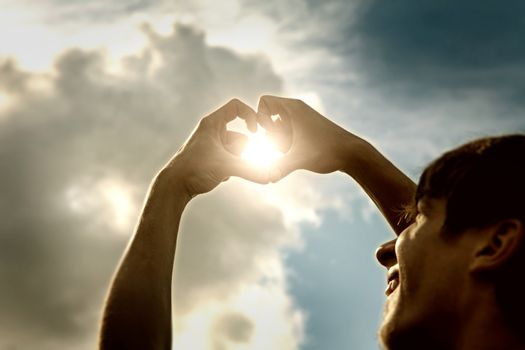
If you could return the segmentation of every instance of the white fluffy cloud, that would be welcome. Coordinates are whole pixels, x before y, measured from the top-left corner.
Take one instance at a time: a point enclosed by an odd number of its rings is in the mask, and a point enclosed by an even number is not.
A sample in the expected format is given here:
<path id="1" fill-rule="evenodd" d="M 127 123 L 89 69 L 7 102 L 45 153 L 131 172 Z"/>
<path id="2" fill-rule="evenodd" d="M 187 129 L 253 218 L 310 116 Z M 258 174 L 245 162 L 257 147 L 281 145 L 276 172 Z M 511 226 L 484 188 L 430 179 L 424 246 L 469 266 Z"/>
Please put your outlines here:
<path id="1" fill-rule="evenodd" d="M 0 65 L 0 88 L 3 104 L 0 111 L 1 219 L 0 271 L 2 275 L 0 348 L 78 349 L 94 347 L 102 303 L 112 274 L 128 240 L 150 179 L 179 146 L 200 117 L 233 96 L 255 103 L 260 94 L 281 91 L 281 81 L 264 57 L 238 54 L 225 48 L 208 46 L 202 31 L 188 25 L 176 25 L 171 35 L 163 36 L 144 26 L 149 43 L 141 51 L 122 59 L 118 75 L 111 69 L 103 50 L 67 50 L 58 57 L 51 72 L 37 74 L 19 69 L 14 59 L 4 58 Z M 256 186 L 233 179 L 215 192 L 197 199 L 188 209 L 183 219 L 175 269 L 175 344 L 192 344 L 192 349 L 297 349 L 303 338 L 304 318 L 287 292 L 287 278 L 280 249 L 300 245 L 298 231 L 285 226 L 282 211 L 264 201 Z M 190 343 L 205 338 L 201 345 Z"/>
<path id="2" fill-rule="evenodd" d="M 333 120 L 371 141 L 415 178 L 425 163 L 447 148 L 479 135 L 523 131 L 523 104 L 504 89 L 465 89 L 463 83 L 445 92 L 427 85 L 411 90 L 388 75 L 378 74 L 361 48 L 371 44 L 358 25 L 363 4 L 375 4 L 380 2 L 338 0 L 319 2 L 304 0 L 277 1 L 229 0 L 212 4 L 208 1 L 136 1 L 130 5 L 117 1 L 73 2 L 57 0 L 15 2 L 2 0 L 0 52 L 13 54 L 17 59 L 1 58 L 0 63 L 0 231 L 0 324 L 0 348 L 93 349 L 102 302 L 110 278 L 127 242 L 151 177 L 179 146 L 201 116 L 235 95 L 254 105 L 261 93 L 280 93 L 303 98 Z M 305 313 L 294 305 L 281 250 L 303 246 L 297 223 L 323 225 L 323 209 L 333 209 L 350 223 L 355 212 L 375 223 L 377 211 L 363 199 L 364 195 L 343 176 L 309 176 L 295 174 L 276 185 L 261 187 L 232 179 L 210 194 L 198 198 L 190 205 L 183 219 L 175 272 L 175 318 L 174 343 L 185 349 L 295 349 L 304 338 Z M 374 329 L 377 321 L 364 325 L 363 312 L 344 316 L 346 320 Z M 46 68 L 51 58 L 55 59 L 51 72 L 28 72 L 27 67 Z M 154 24 L 155 30 L 144 25 L 142 37 L 132 28 L 144 20 Z M 377 273 L 362 260 L 350 260 L 366 273 Z M 328 308 L 316 316 L 318 325 L 333 317 Z M 364 333 L 344 329 L 347 339 L 361 339 Z M 169 35 L 174 17 L 184 23 Z M 508 70 L 513 82 L 521 83 L 520 76 Z M 419 75 L 409 74 L 403 78 L 419 82 Z M 388 61 L 411 65 L 411 59 Z M 320 305 L 314 297 L 306 307 Z M 329 339 L 315 339 L 318 344 L 331 343 Z M 372 290 L 364 289 L 357 294 L 370 295 Z M 349 302 L 333 299 L 334 306 Z M 125 51 L 129 54 L 121 59 L 114 58 Z M 315 271 L 305 279 L 316 280 Z"/>

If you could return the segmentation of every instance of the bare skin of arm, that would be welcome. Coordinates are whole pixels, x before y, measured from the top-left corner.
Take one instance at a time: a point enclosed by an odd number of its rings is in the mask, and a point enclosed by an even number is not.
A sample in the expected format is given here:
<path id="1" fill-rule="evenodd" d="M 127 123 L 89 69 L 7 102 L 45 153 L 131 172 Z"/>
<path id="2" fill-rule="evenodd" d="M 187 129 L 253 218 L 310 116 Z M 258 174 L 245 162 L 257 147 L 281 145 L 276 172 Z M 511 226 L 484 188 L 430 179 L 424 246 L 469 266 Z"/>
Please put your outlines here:
<path id="1" fill-rule="evenodd" d="M 374 202 L 397 235 L 398 235 L 408 226 L 412 223 L 412 219 L 403 215 L 404 209 L 408 206 L 413 205 L 416 189 L 416 184 L 402 172 L 370 144 L 364 140 L 357 138 L 346 145 L 346 152 L 345 165 L 341 170 L 356 180 Z"/>
<path id="2" fill-rule="evenodd" d="M 275 169 L 271 174 L 271 181 L 277 181 L 291 172 L 298 169 L 304 169 L 319 173 L 330 173 L 336 171 L 342 171 L 354 178 L 378 207 L 396 234 L 399 234 L 411 223 L 400 215 L 403 208 L 413 202 L 416 186 L 412 181 L 368 142 L 340 127 L 320 114 L 300 100 L 269 96 L 262 96 L 259 102 L 258 109 L 259 123 L 263 126 L 286 153 L 284 157 L 280 159 Z M 277 114 L 282 118 L 274 121 L 269 116 Z"/>
<path id="3" fill-rule="evenodd" d="M 268 183 L 268 174 L 249 166 L 238 156 L 246 140 L 242 135 L 226 130 L 226 124 L 237 116 L 245 119 L 249 129 L 253 131 L 257 128 L 256 113 L 249 107 L 237 100 L 233 100 L 203 119 L 181 149 L 160 172 L 153 181 L 134 235 L 114 278 L 105 306 L 99 340 L 99 348 L 104 350 L 113 349 L 171 349 L 171 281 L 180 219 L 186 205 L 196 195 L 210 191 L 231 176 L 239 176 L 258 183 Z"/>
<path id="4" fill-rule="evenodd" d="M 180 219 L 186 205 L 196 195 L 210 191 L 230 176 L 239 176 L 258 183 L 265 183 L 278 180 L 296 169 L 305 169 L 320 173 L 328 173 L 339 170 L 345 172 L 357 180 L 378 206 L 396 233 L 400 233 L 406 224 L 399 221 L 398 209 L 412 201 L 415 187 L 412 181 L 365 141 L 336 125 L 299 100 L 263 96 L 260 101 L 257 114 L 249 107 L 237 100 L 233 100 L 202 120 L 192 135 L 175 156 L 158 174 L 152 184 L 134 235 L 114 278 L 105 306 L 100 336 L 100 349 L 171 349 L 171 281 Z M 237 116 L 245 119 L 249 129 L 254 132 L 258 123 L 264 126 L 287 153 L 279 162 L 274 170 L 269 174 L 248 165 L 238 157 L 246 141 L 242 135 L 226 130 L 226 124 Z M 277 113 L 283 118 L 274 122 L 269 116 Z"/>

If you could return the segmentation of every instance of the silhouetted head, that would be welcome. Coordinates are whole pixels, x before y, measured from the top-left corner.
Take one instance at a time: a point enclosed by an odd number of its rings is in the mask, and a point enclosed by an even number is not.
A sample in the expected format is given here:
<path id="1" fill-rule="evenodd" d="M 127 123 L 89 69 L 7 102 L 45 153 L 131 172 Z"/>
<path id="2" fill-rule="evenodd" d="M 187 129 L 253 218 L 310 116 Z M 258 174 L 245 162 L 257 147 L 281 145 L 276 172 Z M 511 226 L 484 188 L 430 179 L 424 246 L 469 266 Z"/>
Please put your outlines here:
<path id="1" fill-rule="evenodd" d="M 470 142 L 444 154 L 429 165 L 421 175 L 413 205 L 408 213 L 413 223 L 396 239 L 380 246 L 376 254 L 378 259 L 389 271 L 389 286 L 384 321 L 380 331 L 382 341 L 387 348 L 394 349 L 421 348 L 432 349 L 452 348 L 463 340 L 465 327 L 475 324 L 472 319 L 483 317 L 482 312 L 495 317 L 491 320 L 519 338 L 525 333 L 523 318 L 525 314 L 523 269 L 525 265 L 524 229 L 525 225 L 525 135 L 508 135 L 508 136 L 484 138 Z"/>

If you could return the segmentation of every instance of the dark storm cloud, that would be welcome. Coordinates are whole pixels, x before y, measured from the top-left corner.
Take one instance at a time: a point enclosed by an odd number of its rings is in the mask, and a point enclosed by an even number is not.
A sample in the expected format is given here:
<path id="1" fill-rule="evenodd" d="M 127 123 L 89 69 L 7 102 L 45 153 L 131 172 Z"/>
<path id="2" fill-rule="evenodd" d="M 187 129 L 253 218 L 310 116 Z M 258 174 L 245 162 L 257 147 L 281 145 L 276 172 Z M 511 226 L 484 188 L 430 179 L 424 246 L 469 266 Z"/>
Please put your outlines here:
<path id="1" fill-rule="evenodd" d="M 365 76 L 380 84 L 387 84 L 386 88 L 404 88 L 417 95 L 435 92 L 436 89 L 470 89 L 491 90 L 499 95 L 519 101 L 525 90 L 525 46 L 522 41 L 525 36 L 525 22 L 522 17 L 525 12 L 525 3 L 517 0 L 503 2 L 466 0 L 456 1 L 422 1 L 414 0 L 392 1 L 374 1 L 364 1 L 358 11 L 355 23 L 349 24 L 346 29 L 347 37 L 358 38 L 360 43 L 354 51 Z"/>
<path id="2" fill-rule="evenodd" d="M 243 0 L 247 11 L 263 11 L 277 22 L 282 34 L 278 38 L 301 57 L 312 57 L 309 69 L 288 74 L 301 89 L 316 91 L 322 100 L 327 114 L 351 130 L 375 141 L 385 149 L 395 150 L 398 162 L 408 164 L 418 174 L 420 166 L 446 149 L 472 138 L 489 135 L 525 131 L 525 45 L 520 45 L 525 36 L 524 3 L 519 1 L 497 2 L 458 1 L 372 0 L 330 0 L 321 2 L 312 0 L 268 1 L 262 3 L 252 0 Z M 409 142 L 412 147 L 407 151 Z"/>
<path id="3" fill-rule="evenodd" d="M 13 97 L 14 105 L 0 112 L 0 285 L 0 348 L 42 349 L 76 348 L 93 347 L 101 303 L 111 276 L 131 232 L 120 232 L 108 220 L 108 209 L 103 205 L 94 205 L 84 212 L 74 212 L 69 202 L 72 188 L 81 190 L 80 197 L 96 195 L 98 180 L 107 179 L 124 180 L 131 188 L 132 199 L 139 207 L 151 177 L 178 148 L 200 117 L 235 95 L 254 103 L 261 93 L 280 91 L 281 82 L 264 58 L 252 56 L 240 56 L 226 49 L 206 46 L 204 34 L 191 27 L 177 25 L 172 35 L 163 37 L 146 28 L 151 42 L 141 53 L 124 59 L 124 74 L 120 76 L 108 73 L 106 59 L 101 51 L 68 50 L 56 60 L 53 75 L 43 76 L 21 71 L 13 59 L 4 59 L 0 64 L 0 88 Z M 214 218 L 214 210 L 208 209 L 209 219 L 221 229 L 201 223 L 199 228 L 207 232 L 215 230 L 219 234 L 232 228 L 232 213 L 223 213 L 224 218 Z M 268 216 L 249 206 L 241 210 L 241 214 L 263 224 L 270 222 Z M 50 86 L 50 91 L 35 90 L 31 83 L 44 78 Z M 219 276 L 221 272 L 219 263 L 214 270 Z M 217 205 L 217 197 L 210 205 Z"/>
<path id="4" fill-rule="evenodd" d="M 395 97 L 416 102 L 424 98 L 424 103 L 439 94 L 454 98 L 463 93 L 487 93 L 500 99 L 504 102 L 523 106 L 525 86 L 525 22 L 522 15 L 525 11 L 525 2 L 514 0 L 504 2 L 464 0 L 429 1 L 407 0 L 393 1 L 371 0 L 331 0 L 327 1 L 293 0 L 287 2 L 269 1 L 262 3 L 252 0 L 243 0 L 246 11 L 262 11 L 277 22 L 281 33 L 280 38 L 303 55 L 315 55 L 321 50 L 327 50 L 326 59 L 309 72 L 307 81 L 314 79 L 316 84 L 338 89 L 347 89 L 357 88 L 366 93 L 379 92 L 390 97 Z"/>

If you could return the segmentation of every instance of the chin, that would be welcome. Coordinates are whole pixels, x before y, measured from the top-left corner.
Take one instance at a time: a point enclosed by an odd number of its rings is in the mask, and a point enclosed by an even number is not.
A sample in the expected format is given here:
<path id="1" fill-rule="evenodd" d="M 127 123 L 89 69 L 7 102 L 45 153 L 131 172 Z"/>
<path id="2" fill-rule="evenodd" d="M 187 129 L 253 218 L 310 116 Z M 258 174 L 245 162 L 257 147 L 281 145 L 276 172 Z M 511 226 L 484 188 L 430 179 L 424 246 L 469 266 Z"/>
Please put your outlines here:
<path id="1" fill-rule="evenodd" d="M 395 339 L 395 327 L 392 320 L 387 317 L 385 317 L 379 329 L 378 335 L 381 347 L 386 350 L 391 350 L 398 349 L 394 345 L 396 344 Z"/>
<path id="2" fill-rule="evenodd" d="M 383 320 L 378 333 L 379 339 L 383 349 L 389 349 L 387 350 L 396 349 L 393 346 L 394 343 L 392 339 L 395 339 L 396 328 L 396 324 L 399 320 L 399 316 L 397 312 L 397 304 L 396 300 L 393 300 L 392 294 L 387 300 L 384 307 Z"/>
<path id="3" fill-rule="evenodd" d="M 430 349 L 422 337 L 417 334 L 418 330 L 413 326 L 418 323 L 411 322 L 409 315 L 410 311 L 400 306 L 396 291 L 388 297 L 385 305 L 383 317 L 383 321 L 379 329 L 378 335 L 382 348 L 386 350 L 428 349 Z"/>
<path id="4" fill-rule="evenodd" d="M 379 330 L 379 340 L 383 349 L 388 350 L 403 350 L 412 349 L 441 350 L 449 348 L 449 346 L 445 345 L 444 340 L 432 336 L 432 332 L 431 332 L 419 322 L 408 322 L 408 320 L 404 320 L 393 313 L 386 314 L 383 322 Z"/>
<path id="5" fill-rule="evenodd" d="M 423 343 L 424 339 L 422 339 L 416 335 L 416 337 L 405 330 L 401 329 L 393 323 L 383 323 L 379 331 L 379 335 L 380 343 L 383 349 L 388 350 L 396 350 L 419 349 L 430 349 L 427 344 Z"/>

